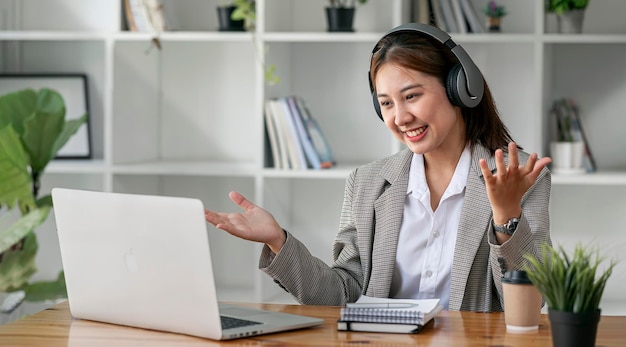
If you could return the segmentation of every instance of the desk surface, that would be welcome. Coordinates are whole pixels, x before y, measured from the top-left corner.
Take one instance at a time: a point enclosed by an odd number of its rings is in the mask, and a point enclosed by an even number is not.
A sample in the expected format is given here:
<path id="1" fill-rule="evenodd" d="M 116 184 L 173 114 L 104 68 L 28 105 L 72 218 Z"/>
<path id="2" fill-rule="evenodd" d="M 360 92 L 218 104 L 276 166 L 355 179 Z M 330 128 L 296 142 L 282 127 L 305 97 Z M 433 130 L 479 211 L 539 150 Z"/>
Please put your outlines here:
<path id="1" fill-rule="evenodd" d="M 531 333 L 506 333 L 503 313 L 441 312 L 423 331 L 416 335 L 372 333 L 340 332 L 336 331 L 336 322 L 339 316 L 340 307 L 266 304 L 241 304 L 247 306 L 323 318 L 326 322 L 322 326 L 294 331 L 264 335 L 243 339 L 222 342 L 175 334 L 133 328 L 74 319 L 70 315 L 67 302 L 64 302 L 39 313 L 0 327 L 0 346 L 44 346 L 48 347 L 61 346 L 129 346 L 134 345 L 157 346 L 210 346 L 233 345 L 260 346 L 344 346 L 352 345 L 421 346 L 552 346 L 550 331 L 547 316 L 542 314 L 539 331 Z M 602 316 L 599 325 L 596 346 L 626 346 L 626 316 Z"/>

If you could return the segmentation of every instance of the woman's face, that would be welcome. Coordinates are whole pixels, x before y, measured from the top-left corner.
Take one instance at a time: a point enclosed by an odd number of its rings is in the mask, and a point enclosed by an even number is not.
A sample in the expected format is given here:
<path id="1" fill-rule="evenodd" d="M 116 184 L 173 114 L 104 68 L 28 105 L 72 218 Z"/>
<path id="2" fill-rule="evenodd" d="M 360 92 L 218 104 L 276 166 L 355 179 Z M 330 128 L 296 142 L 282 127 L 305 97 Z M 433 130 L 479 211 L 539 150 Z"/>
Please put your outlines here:
<path id="1" fill-rule="evenodd" d="M 448 99 L 445 88 L 436 77 L 418 71 L 405 68 L 392 63 L 385 63 L 379 70 L 375 78 L 377 96 L 384 122 L 398 140 L 406 144 L 412 152 L 419 154 L 433 153 L 449 149 L 455 152 L 460 146 L 465 147 L 465 127 L 460 108 L 453 106 Z"/>

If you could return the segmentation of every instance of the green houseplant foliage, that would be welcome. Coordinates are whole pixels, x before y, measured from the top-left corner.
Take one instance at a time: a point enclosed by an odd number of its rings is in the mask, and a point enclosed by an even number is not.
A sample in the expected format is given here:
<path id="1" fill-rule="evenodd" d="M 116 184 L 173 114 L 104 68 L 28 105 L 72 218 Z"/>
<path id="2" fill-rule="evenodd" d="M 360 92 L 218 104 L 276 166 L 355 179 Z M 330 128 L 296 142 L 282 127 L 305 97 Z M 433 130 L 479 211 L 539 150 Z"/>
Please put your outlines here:
<path id="1" fill-rule="evenodd" d="M 585 313 L 598 311 L 601 298 L 607 281 L 612 273 L 615 264 L 612 260 L 603 272 L 599 272 L 599 266 L 604 260 L 599 254 L 598 250 L 587 248 L 579 244 L 575 248 L 573 253 L 570 257 L 561 246 L 557 249 L 545 243 L 542 247 L 542 255 L 543 263 L 531 255 L 524 256 L 529 262 L 524 266 L 529 278 L 542 294 L 549 308 L 553 310 L 577 313 Z"/>
<path id="2" fill-rule="evenodd" d="M 256 2 L 253 0 L 233 0 L 231 5 L 235 8 L 231 15 L 231 20 L 243 20 L 245 30 L 254 34 L 256 31 Z M 280 77 L 276 74 L 276 66 L 273 64 L 266 65 L 265 62 L 264 55 L 266 52 L 265 48 L 259 47 L 255 47 L 255 51 L 257 59 L 263 68 L 265 81 L 271 86 L 279 84 L 281 81 Z M 255 39 L 253 39 L 255 45 L 257 44 Z"/>
<path id="3" fill-rule="evenodd" d="M 483 11 L 487 17 L 497 18 L 505 16 L 507 13 L 505 7 L 501 5 L 499 5 L 494 1 L 490 1 L 484 6 Z"/>
<path id="4" fill-rule="evenodd" d="M 580 10 L 584 9 L 588 6 L 589 0 L 548 0 L 548 11 L 553 12 L 560 15 L 566 12 L 573 10 Z"/>
<path id="5" fill-rule="evenodd" d="M 24 290 L 28 301 L 38 301 L 66 296 L 63 272 L 52 282 L 29 283 L 30 278 L 36 271 L 35 258 L 38 246 L 34 230 L 45 221 L 52 206 L 52 201 L 50 195 L 38 197 L 41 177 L 47 165 L 87 119 L 86 114 L 78 119 L 65 121 L 66 108 L 62 96 L 54 90 L 43 88 L 38 91 L 27 89 L 0 96 L 0 207 L 5 211 L 0 217 L 0 292 Z M 12 218 L 12 211 L 20 210 L 18 218 Z"/>

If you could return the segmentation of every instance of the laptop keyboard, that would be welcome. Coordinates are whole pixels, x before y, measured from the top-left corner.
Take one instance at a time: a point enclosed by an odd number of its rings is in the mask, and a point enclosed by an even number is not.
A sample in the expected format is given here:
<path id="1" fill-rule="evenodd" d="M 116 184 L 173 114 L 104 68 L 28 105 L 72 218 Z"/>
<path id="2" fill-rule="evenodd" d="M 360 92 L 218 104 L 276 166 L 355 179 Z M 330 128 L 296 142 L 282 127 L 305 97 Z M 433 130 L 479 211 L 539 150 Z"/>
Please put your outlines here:
<path id="1" fill-rule="evenodd" d="M 252 321 L 236 318 L 225 316 L 220 316 L 221 319 L 222 329 L 227 329 L 236 328 L 254 325 L 261 324 L 260 322 Z"/>

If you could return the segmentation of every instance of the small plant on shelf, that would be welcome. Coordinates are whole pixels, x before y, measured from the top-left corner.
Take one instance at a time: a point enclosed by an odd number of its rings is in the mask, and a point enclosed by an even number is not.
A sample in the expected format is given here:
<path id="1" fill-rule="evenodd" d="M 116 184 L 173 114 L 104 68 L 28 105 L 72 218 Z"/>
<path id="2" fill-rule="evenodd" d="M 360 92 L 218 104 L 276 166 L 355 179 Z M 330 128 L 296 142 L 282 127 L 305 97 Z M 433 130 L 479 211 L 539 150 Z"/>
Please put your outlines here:
<path id="1" fill-rule="evenodd" d="M 584 10 L 588 6 L 589 0 L 547 0 L 547 9 L 549 12 L 553 12 L 559 15 L 561 15 L 567 12 L 574 10 Z"/>
<path id="2" fill-rule="evenodd" d="M 499 5 L 494 1 L 489 1 L 485 6 L 483 10 L 483 11 L 487 17 L 493 17 L 497 18 L 505 16 L 507 13 L 505 6 Z"/>
<path id="3" fill-rule="evenodd" d="M 489 1 L 484 7 L 483 11 L 487 17 L 487 27 L 490 32 L 499 32 L 501 29 L 501 25 L 502 17 L 506 16 L 507 12 L 505 6 L 499 5 L 494 1 Z"/>

